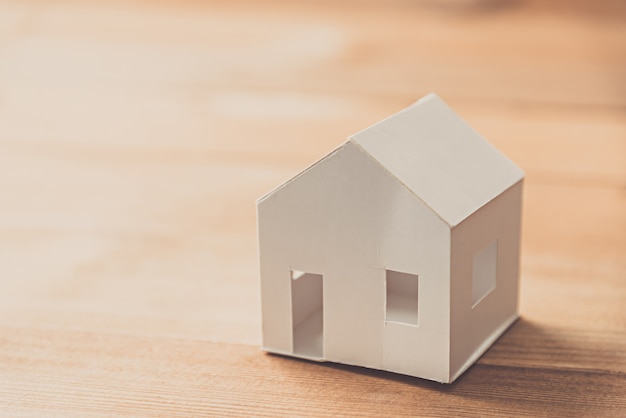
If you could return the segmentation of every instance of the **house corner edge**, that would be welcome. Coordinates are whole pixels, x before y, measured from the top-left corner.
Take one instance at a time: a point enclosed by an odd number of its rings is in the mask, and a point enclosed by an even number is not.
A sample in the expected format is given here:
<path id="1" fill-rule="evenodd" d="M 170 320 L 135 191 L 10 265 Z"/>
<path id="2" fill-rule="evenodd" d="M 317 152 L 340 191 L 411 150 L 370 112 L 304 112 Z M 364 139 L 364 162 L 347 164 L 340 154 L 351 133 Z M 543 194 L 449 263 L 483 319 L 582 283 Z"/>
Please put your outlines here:
<path id="1" fill-rule="evenodd" d="M 455 381 L 481 357 L 510 327 L 520 316 L 519 312 L 517 311 L 506 321 L 487 339 L 480 346 L 457 371 L 451 378 L 449 383 L 453 383 Z"/>

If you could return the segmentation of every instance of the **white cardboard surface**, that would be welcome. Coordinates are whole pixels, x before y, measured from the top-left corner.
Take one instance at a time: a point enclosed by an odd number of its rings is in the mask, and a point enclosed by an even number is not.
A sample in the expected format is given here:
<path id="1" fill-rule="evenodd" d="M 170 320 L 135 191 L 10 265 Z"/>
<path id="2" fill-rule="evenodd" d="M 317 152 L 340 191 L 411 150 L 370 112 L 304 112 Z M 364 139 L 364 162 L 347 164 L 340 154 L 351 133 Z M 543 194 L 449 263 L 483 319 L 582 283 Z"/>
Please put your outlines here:
<path id="1" fill-rule="evenodd" d="M 429 94 L 411 106 L 356 134 L 352 138 L 448 223 L 454 226 L 525 176 L 523 172 L 469 126 L 439 98 L 433 94 Z"/>
<path id="2" fill-rule="evenodd" d="M 263 348 L 267 351 L 324 361 L 331 361 L 391 371 L 443 382 L 451 382 L 477 358 L 517 316 L 519 229 L 522 172 L 469 128 L 436 96 L 429 95 L 411 107 L 361 132 L 312 166 L 257 201 L 263 328 Z M 417 304 L 418 324 L 386 319 L 386 269 L 418 276 Z M 472 308 L 472 277 L 474 256 L 497 239 L 497 286 Z M 320 284 L 306 283 L 307 273 L 322 275 Z M 471 161 L 458 163 L 460 156 L 449 156 L 460 152 Z M 321 312 L 317 309 L 320 291 L 322 300 Z M 303 293 L 298 290 L 300 285 L 311 288 Z"/>

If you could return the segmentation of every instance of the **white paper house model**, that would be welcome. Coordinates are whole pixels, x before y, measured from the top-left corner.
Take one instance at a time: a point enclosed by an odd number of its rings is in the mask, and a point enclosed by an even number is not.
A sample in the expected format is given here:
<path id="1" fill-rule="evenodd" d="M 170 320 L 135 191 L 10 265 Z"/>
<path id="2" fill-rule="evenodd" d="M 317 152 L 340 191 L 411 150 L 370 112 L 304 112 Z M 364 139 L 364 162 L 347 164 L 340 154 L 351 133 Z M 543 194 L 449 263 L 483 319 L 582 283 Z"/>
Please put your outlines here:
<path id="1" fill-rule="evenodd" d="M 432 93 L 402 111 L 352 136 L 348 141 L 304 171 L 257 201 L 262 303 L 263 350 L 313 360 L 336 362 L 384 370 L 449 383 L 463 373 L 518 317 L 518 282 L 522 193 L 524 173 L 456 115 L 442 100 Z"/>

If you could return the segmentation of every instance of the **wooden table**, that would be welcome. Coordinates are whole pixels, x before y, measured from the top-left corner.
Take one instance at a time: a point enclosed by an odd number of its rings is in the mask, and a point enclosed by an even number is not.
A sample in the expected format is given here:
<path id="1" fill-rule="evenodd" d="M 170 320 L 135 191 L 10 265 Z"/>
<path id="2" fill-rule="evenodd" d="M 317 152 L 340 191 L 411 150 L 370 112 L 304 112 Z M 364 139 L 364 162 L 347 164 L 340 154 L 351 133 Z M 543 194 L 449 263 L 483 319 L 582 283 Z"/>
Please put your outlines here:
<path id="1" fill-rule="evenodd" d="M 218 2 L 214 1 L 0 1 L 0 416 L 304 416 L 501 415 L 626 416 L 626 4 L 620 1 L 469 1 L 451 0 Z M 331 150 L 348 135 L 402 108 L 429 91 L 434 91 L 527 172 L 523 234 L 521 318 L 455 385 L 445 385 L 366 369 L 301 361 L 260 352 L 260 309 L 255 236 L 255 199 Z"/>

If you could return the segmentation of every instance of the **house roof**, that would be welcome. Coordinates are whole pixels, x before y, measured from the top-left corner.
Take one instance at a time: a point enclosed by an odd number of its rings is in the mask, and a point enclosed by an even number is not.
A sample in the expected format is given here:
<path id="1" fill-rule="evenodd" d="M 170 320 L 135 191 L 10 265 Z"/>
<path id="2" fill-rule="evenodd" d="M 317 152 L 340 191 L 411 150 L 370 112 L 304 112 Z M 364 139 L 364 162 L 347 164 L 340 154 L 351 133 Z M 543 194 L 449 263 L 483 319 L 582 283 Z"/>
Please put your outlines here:
<path id="1" fill-rule="evenodd" d="M 454 227 L 484 205 L 524 177 L 524 172 L 469 126 L 435 94 L 429 94 L 407 108 L 352 136 L 350 140 L 360 146 L 446 222 Z"/>

